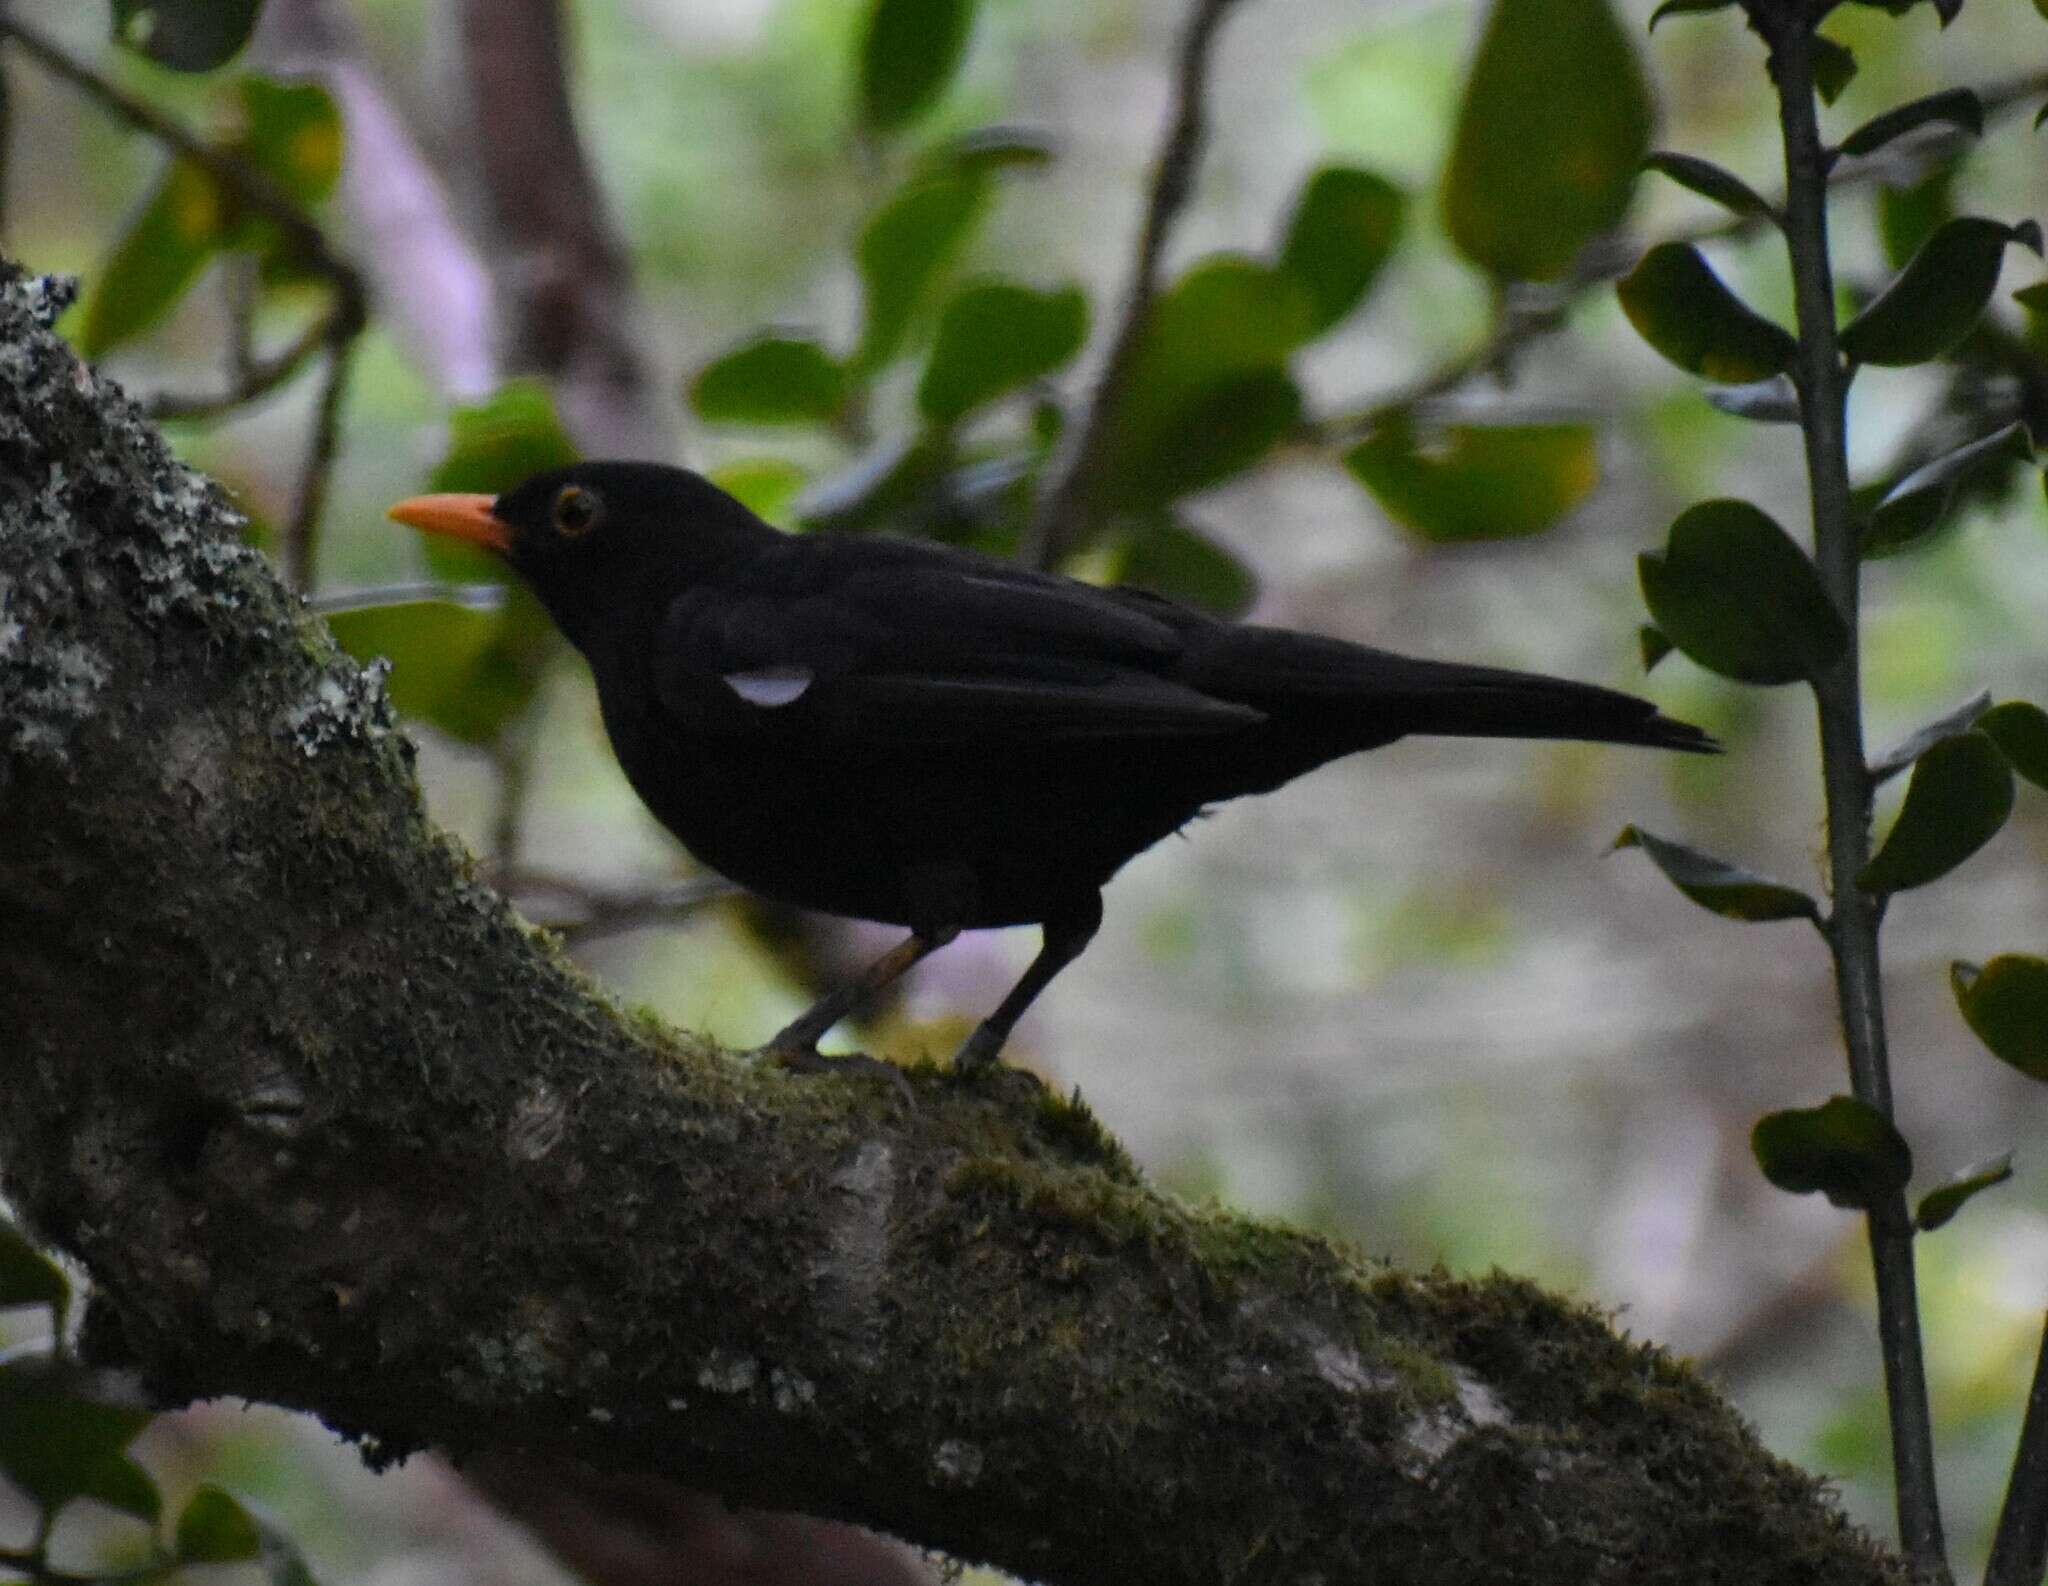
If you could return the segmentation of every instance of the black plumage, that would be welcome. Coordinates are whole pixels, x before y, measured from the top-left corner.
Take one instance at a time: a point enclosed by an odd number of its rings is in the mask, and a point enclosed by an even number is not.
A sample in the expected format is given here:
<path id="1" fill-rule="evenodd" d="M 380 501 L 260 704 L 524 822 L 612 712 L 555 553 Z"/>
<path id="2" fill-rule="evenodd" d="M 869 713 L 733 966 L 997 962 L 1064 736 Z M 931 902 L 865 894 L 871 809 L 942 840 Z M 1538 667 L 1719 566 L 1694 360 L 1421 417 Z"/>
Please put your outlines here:
<path id="1" fill-rule="evenodd" d="M 961 1050 L 962 1063 L 992 1061 L 1025 1005 L 1085 946 L 1101 920 L 1100 889 L 1124 863 L 1216 802 L 1272 789 L 1326 761 L 1413 734 L 1577 739 L 1696 751 L 1715 747 L 1707 735 L 1615 690 L 1508 670 L 1410 658 L 1323 636 L 1227 621 L 1140 590 L 1103 588 L 929 543 L 778 532 L 697 474 L 651 464 L 589 463 L 538 475 L 501 496 L 420 497 L 392 509 L 401 522 L 490 544 L 521 574 L 592 668 L 610 741 L 637 794 L 699 860 L 754 892 L 804 908 L 907 926 L 914 936 L 854 985 L 830 995 L 769 1045 L 781 1057 L 808 1060 L 819 1037 L 861 999 L 962 929 L 1040 923 L 1045 946 L 1024 978 Z"/>

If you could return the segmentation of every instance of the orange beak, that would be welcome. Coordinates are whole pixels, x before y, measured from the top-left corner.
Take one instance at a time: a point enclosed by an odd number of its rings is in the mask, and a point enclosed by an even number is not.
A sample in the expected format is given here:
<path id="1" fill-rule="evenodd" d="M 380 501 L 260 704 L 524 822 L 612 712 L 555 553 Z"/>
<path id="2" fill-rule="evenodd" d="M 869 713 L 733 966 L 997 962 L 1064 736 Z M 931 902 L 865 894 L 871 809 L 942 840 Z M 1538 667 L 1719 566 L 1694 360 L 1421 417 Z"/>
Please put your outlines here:
<path id="1" fill-rule="evenodd" d="M 478 494 L 437 494 L 409 498 L 388 509 L 389 518 L 424 532 L 441 534 L 477 543 L 503 554 L 511 545 L 512 529 L 494 514 L 495 497 Z"/>

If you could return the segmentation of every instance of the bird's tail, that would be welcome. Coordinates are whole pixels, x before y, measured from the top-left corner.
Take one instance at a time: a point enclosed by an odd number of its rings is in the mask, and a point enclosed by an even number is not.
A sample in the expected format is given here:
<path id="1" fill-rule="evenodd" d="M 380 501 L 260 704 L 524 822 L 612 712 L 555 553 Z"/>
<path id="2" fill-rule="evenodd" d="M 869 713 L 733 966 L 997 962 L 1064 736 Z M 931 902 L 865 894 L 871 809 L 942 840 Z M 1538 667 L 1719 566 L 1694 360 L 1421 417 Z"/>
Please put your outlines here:
<path id="1" fill-rule="evenodd" d="M 1665 716 L 1649 701 L 1597 685 L 1498 668 L 1388 656 L 1371 683 L 1376 704 L 1408 734 L 1574 740 L 1636 745 L 1702 753 L 1718 752 L 1719 743 L 1702 729 Z"/>

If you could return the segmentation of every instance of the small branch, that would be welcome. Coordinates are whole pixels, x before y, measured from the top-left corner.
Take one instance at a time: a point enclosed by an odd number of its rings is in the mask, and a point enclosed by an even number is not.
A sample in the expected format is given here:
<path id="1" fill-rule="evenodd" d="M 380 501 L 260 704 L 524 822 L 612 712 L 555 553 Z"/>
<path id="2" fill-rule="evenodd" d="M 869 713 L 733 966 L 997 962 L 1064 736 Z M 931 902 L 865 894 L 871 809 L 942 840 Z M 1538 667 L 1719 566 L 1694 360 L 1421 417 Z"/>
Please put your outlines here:
<path id="1" fill-rule="evenodd" d="M 1985 1586 L 2040 1586 L 2048 1561 L 2048 1320 L 2044 1320 L 2043 1337 L 2006 1495 L 1986 1571 Z"/>
<path id="2" fill-rule="evenodd" d="M 514 867 L 495 872 L 493 884 L 520 905 L 521 912 L 536 924 L 559 933 L 568 944 L 577 945 L 646 926 L 667 923 L 694 912 L 709 902 L 735 895 L 740 889 L 724 878 L 711 874 L 632 888 L 610 889 L 592 886 L 572 877 Z M 532 907 L 536 896 L 561 906 L 553 911 Z"/>
<path id="3" fill-rule="evenodd" d="M 254 359 L 241 366 L 230 384 L 220 391 L 203 393 L 157 393 L 143 401 L 144 412 L 155 421 L 177 420 L 198 421 L 220 418 L 265 396 L 289 382 L 330 343 L 333 333 L 333 313 L 318 317 L 287 346 L 269 358 Z"/>
<path id="4" fill-rule="evenodd" d="M 1231 0 L 1195 0 L 1179 49 L 1168 128 L 1154 167 L 1138 249 L 1109 348 L 1083 412 L 1069 427 L 1047 466 L 1048 481 L 1025 533 L 1021 556 L 1036 567 L 1054 566 L 1084 536 L 1096 481 L 1105 461 L 1104 449 L 1138 343 L 1156 293 L 1159 264 L 1167 238 L 1190 193 L 1203 133 L 1204 91 L 1215 35 Z"/>
<path id="5" fill-rule="evenodd" d="M 284 539 L 282 563 L 286 582 L 302 593 L 311 590 L 317 569 L 318 536 L 339 444 L 339 422 L 351 367 L 355 340 L 362 328 L 361 322 L 348 323 L 338 311 L 329 331 L 323 383 L 318 398 L 292 514 Z"/>
<path id="6" fill-rule="evenodd" d="M 1785 230 L 1795 290 L 1799 343 L 1793 376 L 1800 389 L 1818 574 L 1851 635 L 1842 657 L 1814 680 L 1826 803 L 1831 911 L 1825 923 L 1854 1095 L 1889 1117 L 1892 1108 L 1878 941 L 1883 905 L 1856 882 L 1869 854 L 1873 780 L 1865 764 L 1859 668 L 1860 553 L 1851 510 L 1846 448 L 1846 372 L 1837 341 L 1826 215 L 1831 156 L 1821 142 L 1814 104 L 1812 22 L 1789 6 L 1781 17 L 1761 2 L 1751 12 L 1770 47 L 1786 160 Z M 1867 1226 L 1874 1267 L 1901 1539 L 1916 1567 L 1936 1580 L 1949 1578 L 1937 1492 L 1910 1223 L 1902 1193 L 1895 1192 L 1869 1208 Z"/>

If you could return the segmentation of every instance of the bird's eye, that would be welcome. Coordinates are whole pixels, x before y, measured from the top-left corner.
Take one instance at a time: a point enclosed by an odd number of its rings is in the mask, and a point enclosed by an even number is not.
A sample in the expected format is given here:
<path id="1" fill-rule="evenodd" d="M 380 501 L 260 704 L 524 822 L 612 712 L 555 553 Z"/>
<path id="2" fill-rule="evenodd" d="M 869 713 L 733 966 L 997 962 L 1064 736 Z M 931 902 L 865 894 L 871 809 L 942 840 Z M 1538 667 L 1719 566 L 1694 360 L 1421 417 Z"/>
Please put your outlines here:
<path id="1" fill-rule="evenodd" d="M 602 502 L 595 492 L 574 485 L 564 487 L 557 495 L 553 508 L 553 523 L 558 532 L 566 538 L 575 538 L 587 533 L 597 525 L 603 514 Z"/>

